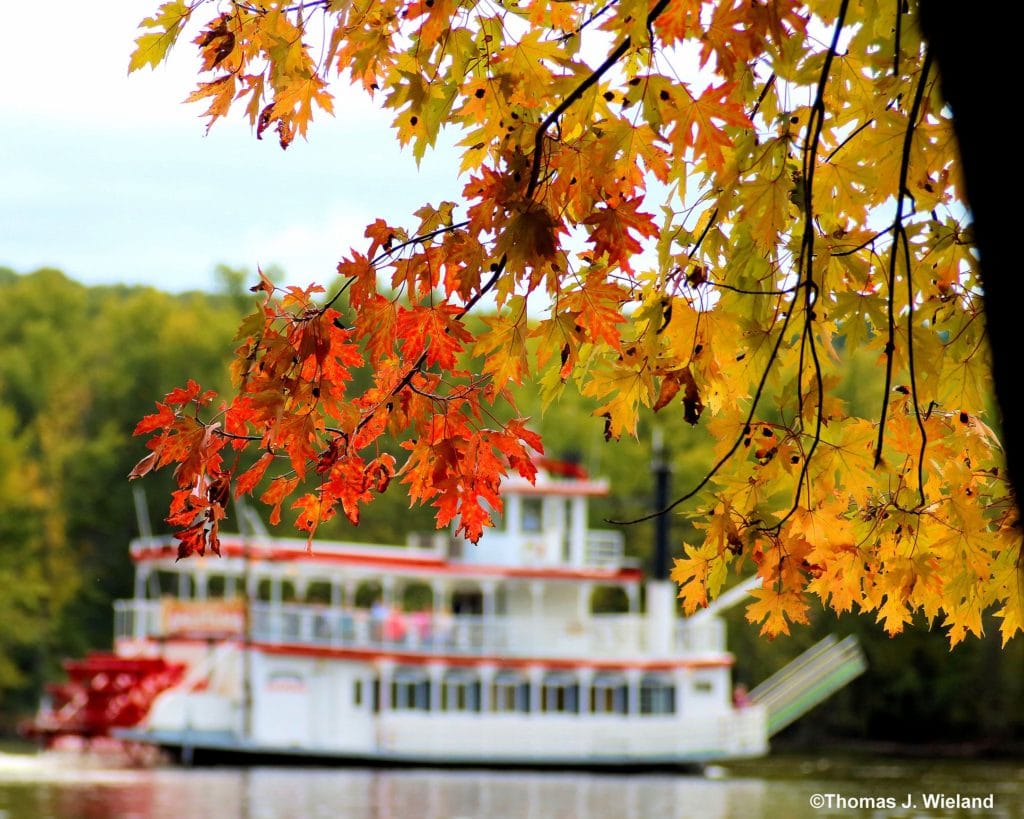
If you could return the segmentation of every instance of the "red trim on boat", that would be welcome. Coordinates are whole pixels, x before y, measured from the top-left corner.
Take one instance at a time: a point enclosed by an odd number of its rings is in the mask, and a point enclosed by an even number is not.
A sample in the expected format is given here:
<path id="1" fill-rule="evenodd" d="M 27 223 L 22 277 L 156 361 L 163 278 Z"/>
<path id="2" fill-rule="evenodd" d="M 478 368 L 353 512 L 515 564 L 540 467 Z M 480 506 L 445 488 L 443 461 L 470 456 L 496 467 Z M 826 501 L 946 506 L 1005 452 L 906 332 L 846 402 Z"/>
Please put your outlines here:
<path id="1" fill-rule="evenodd" d="M 539 667 L 558 670 L 591 669 L 599 671 L 635 669 L 653 671 L 681 668 L 719 668 L 734 665 L 734 657 L 728 653 L 715 658 L 641 659 L 597 659 L 541 657 L 512 657 L 493 655 L 480 656 L 387 650 L 327 647 L 254 642 L 249 644 L 253 649 L 269 654 L 300 656 L 369 662 L 391 661 L 402 665 L 441 664 L 448 666 L 493 666 L 501 668 L 520 668 Z"/>
<path id="2" fill-rule="evenodd" d="M 531 567 L 452 563 L 440 558 L 411 555 L 374 555 L 355 552 L 309 552 L 302 548 L 284 548 L 268 549 L 255 546 L 250 548 L 250 558 L 257 562 L 293 562 L 306 561 L 374 567 L 392 571 L 404 570 L 454 576 L 508 577 L 530 579 L 569 580 L 592 580 L 630 582 L 642 580 L 644 575 L 640 568 L 626 567 L 615 569 L 581 569 L 558 567 Z M 177 558 L 177 546 L 169 545 L 133 550 L 131 556 L 135 562 Z M 245 557 L 245 545 L 222 540 L 221 553 L 223 557 Z"/>

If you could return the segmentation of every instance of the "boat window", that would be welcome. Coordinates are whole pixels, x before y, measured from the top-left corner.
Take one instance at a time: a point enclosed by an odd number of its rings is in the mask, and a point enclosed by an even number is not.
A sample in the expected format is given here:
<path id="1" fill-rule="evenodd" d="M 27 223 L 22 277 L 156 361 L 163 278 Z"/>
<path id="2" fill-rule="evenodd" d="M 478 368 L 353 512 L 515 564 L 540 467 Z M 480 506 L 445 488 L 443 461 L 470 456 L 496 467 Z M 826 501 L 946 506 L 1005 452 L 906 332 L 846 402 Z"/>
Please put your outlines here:
<path id="1" fill-rule="evenodd" d="M 445 676 L 442 683 L 441 700 L 441 708 L 446 711 L 481 711 L 481 687 L 480 682 L 475 673 L 462 669 L 449 671 Z"/>
<path id="2" fill-rule="evenodd" d="M 462 589 L 453 591 L 451 595 L 451 608 L 453 613 L 457 616 L 478 616 L 483 614 L 483 593 L 478 589 Z"/>
<path id="3" fill-rule="evenodd" d="M 271 597 L 271 581 L 267 578 L 262 578 L 257 582 L 256 599 L 260 601 L 270 601 Z"/>
<path id="4" fill-rule="evenodd" d="M 319 604 L 330 604 L 332 596 L 331 585 L 328 581 L 312 581 L 306 589 L 305 598 L 305 602 Z"/>
<path id="5" fill-rule="evenodd" d="M 392 683 L 392 708 L 396 710 L 430 710 L 430 682 L 426 672 L 420 669 L 397 669 L 394 675 Z"/>
<path id="6" fill-rule="evenodd" d="M 226 597 L 227 582 L 224 575 L 217 574 L 209 576 L 207 583 L 207 597 L 213 599 L 217 599 Z"/>
<path id="7" fill-rule="evenodd" d="M 296 600 L 296 591 L 294 583 L 289 580 L 278 580 L 270 578 L 263 578 L 259 580 L 257 587 L 257 599 L 261 601 L 271 601 L 275 595 L 275 583 L 279 583 L 280 587 L 276 591 L 280 596 L 281 602 L 292 602 Z"/>
<path id="8" fill-rule="evenodd" d="M 430 611 L 433 607 L 433 591 L 430 585 L 423 582 L 411 582 L 402 589 L 401 596 L 401 606 L 406 612 L 425 611 Z"/>
<path id="9" fill-rule="evenodd" d="M 522 673 L 510 671 L 498 672 L 492 686 L 491 708 L 496 712 L 519 712 L 528 713 L 530 709 L 529 696 L 529 682 Z"/>
<path id="10" fill-rule="evenodd" d="M 159 590 L 157 595 L 158 597 L 169 596 L 177 596 L 178 592 L 178 574 L 174 572 L 158 570 L 151 575 L 151 579 L 155 578 L 155 584 Z"/>
<path id="11" fill-rule="evenodd" d="M 523 497 L 521 505 L 521 531 L 525 533 L 536 533 L 542 531 L 543 513 L 543 499 L 535 497 Z"/>
<path id="12" fill-rule="evenodd" d="M 363 698 L 363 682 L 360 678 L 354 681 L 353 694 L 353 704 L 356 706 L 361 706 Z"/>
<path id="13" fill-rule="evenodd" d="M 629 597 L 624 587 L 620 586 L 599 585 L 594 587 L 590 599 L 591 612 L 595 614 L 622 614 L 630 612 L 630 606 Z"/>
<path id="14" fill-rule="evenodd" d="M 605 714 L 627 714 L 627 684 L 623 675 L 616 673 L 602 673 L 596 675 L 592 681 L 590 704 L 592 713 Z"/>
<path id="15" fill-rule="evenodd" d="M 355 591 L 353 603 L 355 607 L 360 608 L 369 609 L 378 600 L 382 599 L 383 595 L 382 585 L 377 581 L 371 580 L 360 582 Z"/>
<path id="16" fill-rule="evenodd" d="M 579 683 L 573 675 L 561 672 L 545 675 L 542 685 L 541 707 L 544 712 L 563 713 L 579 713 Z"/>
<path id="17" fill-rule="evenodd" d="M 675 696 L 676 692 L 674 681 L 669 677 L 661 675 L 647 675 L 641 679 L 640 690 L 640 714 L 674 714 L 676 710 Z"/>
<path id="18" fill-rule="evenodd" d="M 706 671 L 699 671 L 693 674 L 692 688 L 695 693 L 706 696 L 714 694 L 716 689 L 715 680 L 715 676 Z"/>

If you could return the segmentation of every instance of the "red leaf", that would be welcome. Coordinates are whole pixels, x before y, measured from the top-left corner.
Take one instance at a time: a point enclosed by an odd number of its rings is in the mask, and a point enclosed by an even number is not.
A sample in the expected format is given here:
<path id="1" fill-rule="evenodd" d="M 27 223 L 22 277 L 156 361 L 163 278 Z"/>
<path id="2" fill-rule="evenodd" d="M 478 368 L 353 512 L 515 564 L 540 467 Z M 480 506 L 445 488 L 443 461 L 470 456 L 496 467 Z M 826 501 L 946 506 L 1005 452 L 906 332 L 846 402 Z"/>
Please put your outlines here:
<path id="1" fill-rule="evenodd" d="M 463 349 L 463 344 L 473 338 L 461 321 L 456 317 L 461 311 L 452 305 L 442 304 L 436 307 L 418 306 L 411 309 L 399 308 L 397 327 L 397 335 L 402 340 L 403 350 L 408 359 L 415 360 L 426 350 L 426 363 L 428 367 L 438 364 L 445 369 L 454 369 L 457 363 L 456 357 Z"/>
<path id="2" fill-rule="evenodd" d="M 139 478 L 145 475 L 153 469 L 157 460 L 158 452 L 152 452 L 139 461 L 129 474 L 129 479 L 134 479 Z"/>
<path id="3" fill-rule="evenodd" d="M 161 403 L 157 403 L 157 412 L 143 417 L 138 423 L 135 428 L 133 434 L 137 436 L 151 432 L 157 429 L 166 429 L 174 423 L 176 416 L 174 412 L 168 405 Z"/>
<path id="4" fill-rule="evenodd" d="M 659 231 L 652 214 L 637 211 L 643 200 L 643 195 L 633 199 L 624 201 L 616 205 L 608 203 L 606 207 L 596 211 L 583 222 L 593 227 L 588 240 L 595 244 L 594 253 L 599 259 L 604 253 L 608 255 L 609 264 L 617 264 L 623 271 L 632 272 L 629 261 L 632 256 L 642 251 L 642 245 L 629 231 L 634 231 L 641 237 L 651 238 L 658 235 Z"/>
<path id="5" fill-rule="evenodd" d="M 239 476 L 236 482 L 235 489 L 235 497 L 239 497 L 244 494 L 250 493 L 262 479 L 268 467 L 275 457 L 272 452 L 265 452 L 255 464 Z"/>
<path id="6" fill-rule="evenodd" d="M 291 477 L 279 476 L 272 481 L 268 489 L 260 496 L 260 500 L 264 503 L 272 506 L 270 521 L 271 525 L 277 525 L 280 521 L 282 504 L 285 498 L 295 490 L 299 483 L 299 477 Z"/>

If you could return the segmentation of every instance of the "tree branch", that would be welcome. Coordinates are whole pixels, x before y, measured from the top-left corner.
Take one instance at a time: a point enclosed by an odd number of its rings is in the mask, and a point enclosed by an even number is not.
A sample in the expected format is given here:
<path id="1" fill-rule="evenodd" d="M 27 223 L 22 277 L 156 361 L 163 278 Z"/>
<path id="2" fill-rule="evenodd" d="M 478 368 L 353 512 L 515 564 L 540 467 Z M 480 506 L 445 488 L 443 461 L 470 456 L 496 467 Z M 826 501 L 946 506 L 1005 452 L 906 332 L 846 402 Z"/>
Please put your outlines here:
<path id="1" fill-rule="evenodd" d="M 796 423 L 802 430 L 804 398 L 802 383 L 805 349 L 809 348 L 813 365 L 817 396 L 814 433 L 810 446 L 804 455 L 792 505 L 787 513 L 772 528 L 777 532 L 799 507 L 801 493 L 806 482 L 811 461 L 820 442 L 823 419 L 823 377 L 813 332 L 814 310 L 818 288 L 814 275 L 815 232 L 813 202 L 813 186 L 818 151 L 825 115 L 824 95 L 833 61 L 838 52 L 838 44 L 848 10 L 849 0 L 843 0 L 840 6 L 831 42 L 822 69 L 808 127 L 812 137 L 806 145 L 803 158 L 804 208 L 804 228 L 801 244 L 802 261 L 804 268 L 804 325 L 797 374 L 798 403 Z"/>
<path id="2" fill-rule="evenodd" d="M 626 36 L 593 73 L 592 73 L 578 86 L 541 122 L 536 133 L 531 171 L 525 198 L 531 199 L 539 182 L 542 158 L 544 138 L 549 127 L 557 121 L 561 115 L 580 99 L 587 90 L 592 86 L 626 54 L 632 44 L 631 37 Z M 670 0 L 660 0 L 649 13 L 646 19 L 648 28 L 669 5 Z"/>
<path id="3" fill-rule="evenodd" d="M 889 398 L 892 386 L 893 356 L 895 345 L 895 295 L 898 240 L 898 233 L 902 228 L 904 200 L 906 189 L 913 135 L 916 125 L 932 60 L 931 50 L 925 52 L 925 57 L 908 120 L 902 149 L 900 173 L 895 215 L 890 229 L 894 234 L 890 252 L 888 284 L 888 339 L 885 347 L 886 361 L 886 371 L 878 436 L 874 456 L 874 467 L 877 468 L 881 462 Z M 911 272 L 908 266 L 906 273 L 909 280 Z M 913 302 L 912 294 L 909 302 Z"/>

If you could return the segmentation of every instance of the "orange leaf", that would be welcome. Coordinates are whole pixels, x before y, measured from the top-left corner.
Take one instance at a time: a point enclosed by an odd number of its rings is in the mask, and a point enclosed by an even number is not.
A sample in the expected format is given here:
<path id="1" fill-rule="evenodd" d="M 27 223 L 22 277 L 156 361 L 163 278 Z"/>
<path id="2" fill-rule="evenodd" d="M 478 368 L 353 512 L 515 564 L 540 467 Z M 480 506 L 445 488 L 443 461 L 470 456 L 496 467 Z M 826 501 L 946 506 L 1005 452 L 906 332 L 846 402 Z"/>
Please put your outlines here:
<path id="1" fill-rule="evenodd" d="M 808 624 L 807 614 L 809 606 L 804 595 L 797 591 L 787 590 L 779 592 L 771 588 L 757 588 L 749 593 L 756 599 L 746 607 L 746 621 L 753 623 L 763 623 L 760 633 L 764 636 L 774 637 L 780 634 L 789 635 L 789 623 Z"/>
<path id="2" fill-rule="evenodd" d="M 629 232 L 634 231 L 641 237 L 651 238 L 658 235 L 658 229 L 653 220 L 652 214 L 637 211 L 643 200 L 643 196 L 639 196 L 612 206 L 609 202 L 605 208 L 596 211 L 583 222 L 594 227 L 588 240 L 595 244 L 594 251 L 595 257 L 600 258 L 604 253 L 608 255 L 609 264 L 616 264 L 627 272 L 633 272 L 629 262 L 633 255 L 641 252 L 643 248 L 639 240 Z"/>
<path id="3" fill-rule="evenodd" d="M 239 476 L 235 485 L 235 497 L 239 497 L 244 494 L 250 493 L 262 479 L 267 469 L 274 458 L 273 452 L 265 452 L 255 464 Z"/>

